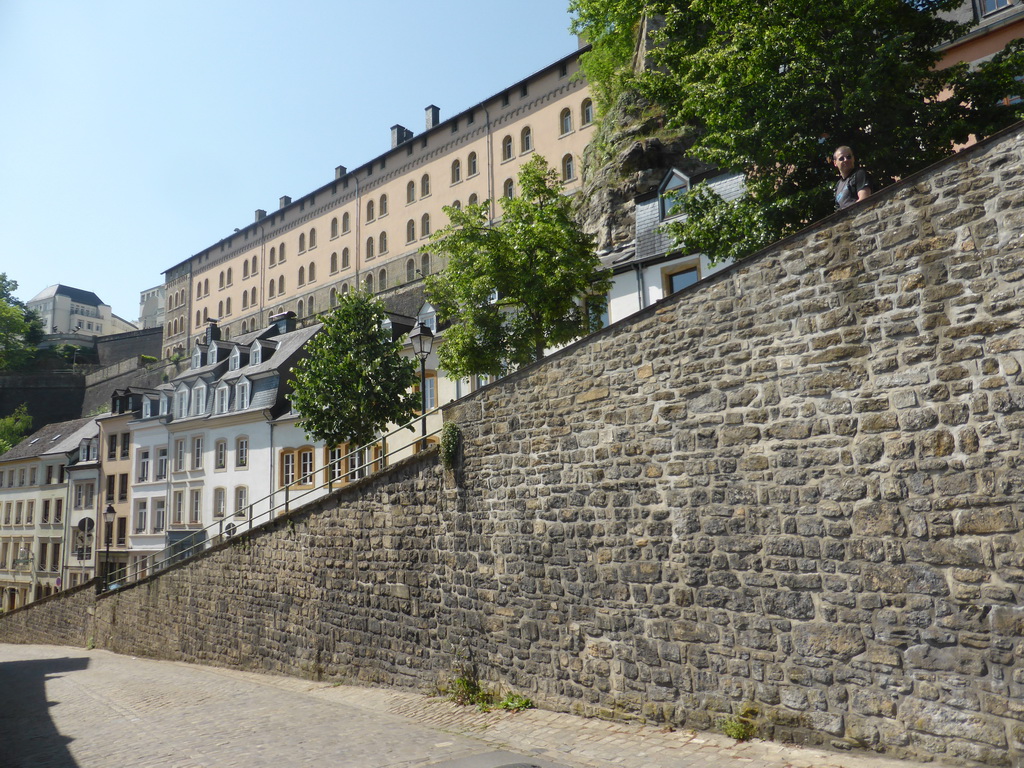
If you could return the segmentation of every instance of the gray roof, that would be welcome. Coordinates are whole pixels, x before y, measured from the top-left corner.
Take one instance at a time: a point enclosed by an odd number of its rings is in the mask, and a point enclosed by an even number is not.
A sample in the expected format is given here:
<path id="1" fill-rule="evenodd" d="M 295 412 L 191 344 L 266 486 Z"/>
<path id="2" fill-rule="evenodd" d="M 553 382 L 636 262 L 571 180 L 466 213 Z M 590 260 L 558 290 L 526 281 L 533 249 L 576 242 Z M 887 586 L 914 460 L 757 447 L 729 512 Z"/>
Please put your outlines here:
<path id="1" fill-rule="evenodd" d="M 60 284 L 56 284 L 48 287 L 42 291 L 33 298 L 28 303 L 50 299 L 59 295 L 68 297 L 74 302 L 94 306 L 100 306 L 105 304 L 95 293 Z"/>
<path id="2" fill-rule="evenodd" d="M 81 440 L 90 438 L 98 434 L 98 427 L 94 418 L 88 417 L 47 425 L 24 439 L 16 446 L 0 456 L 0 462 L 36 458 L 47 455 L 67 453 L 77 448 Z"/>

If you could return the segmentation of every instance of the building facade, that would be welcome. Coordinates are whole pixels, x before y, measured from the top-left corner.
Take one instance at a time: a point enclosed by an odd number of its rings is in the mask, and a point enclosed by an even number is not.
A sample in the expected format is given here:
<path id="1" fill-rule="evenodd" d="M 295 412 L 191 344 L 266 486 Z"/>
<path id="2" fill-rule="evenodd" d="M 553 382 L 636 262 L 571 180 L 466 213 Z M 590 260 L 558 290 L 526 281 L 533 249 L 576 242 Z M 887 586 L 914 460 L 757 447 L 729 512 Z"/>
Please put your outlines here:
<path id="1" fill-rule="evenodd" d="M 46 288 L 26 303 L 27 308 L 37 313 L 41 319 L 45 333 L 49 335 L 72 335 L 92 337 L 121 333 L 137 330 L 135 325 L 113 314 L 109 305 L 105 304 L 95 293 L 68 286 L 57 284 Z"/>

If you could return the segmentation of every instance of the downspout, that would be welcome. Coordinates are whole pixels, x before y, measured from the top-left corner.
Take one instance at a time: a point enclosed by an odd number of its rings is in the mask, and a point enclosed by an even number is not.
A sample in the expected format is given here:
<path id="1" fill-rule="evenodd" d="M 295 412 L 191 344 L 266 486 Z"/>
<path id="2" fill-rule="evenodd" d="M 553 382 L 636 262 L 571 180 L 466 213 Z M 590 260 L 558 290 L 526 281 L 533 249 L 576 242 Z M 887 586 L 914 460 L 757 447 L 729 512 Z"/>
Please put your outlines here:
<path id="1" fill-rule="evenodd" d="M 360 280 L 360 254 L 361 232 L 361 197 L 358 174 L 353 172 L 352 176 L 356 185 L 355 229 L 356 237 L 354 248 L 355 276 L 355 290 L 359 290 Z"/>
<path id="2" fill-rule="evenodd" d="M 639 310 L 643 310 L 646 306 L 646 289 L 643 274 L 643 268 L 641 264 L 635 265 L 637 284 Z"/>
<path id="3" fill-rule="evenodd" d="M 496 205 L 494 195 L 494 173 L 491 122 L 488 109 L 484 106 L 486 129 L 486 138 L 488 178 L 488 200 L 490 201 L 488 213 L 489 217 L 489 224 L 493 224 L 496 210 Z"/>
<path id="4" fill-rule="evenodd" d="M 269 483 L 269 490 L 268 497 L 270 501 L 268 509 L 268 520 L 272 519 L 269 512 L 274 508 L 275 500 L 274 480 L 275 474 L 275 457 L 273 427 L 272 415 L 270 409 L 263 409 L 262 414 L 268 425 L 269 444 L 270 452 L 270 470 L 268 479 Z M 250 529 L 252 524 L 252 515 L 250 515 Z"/>

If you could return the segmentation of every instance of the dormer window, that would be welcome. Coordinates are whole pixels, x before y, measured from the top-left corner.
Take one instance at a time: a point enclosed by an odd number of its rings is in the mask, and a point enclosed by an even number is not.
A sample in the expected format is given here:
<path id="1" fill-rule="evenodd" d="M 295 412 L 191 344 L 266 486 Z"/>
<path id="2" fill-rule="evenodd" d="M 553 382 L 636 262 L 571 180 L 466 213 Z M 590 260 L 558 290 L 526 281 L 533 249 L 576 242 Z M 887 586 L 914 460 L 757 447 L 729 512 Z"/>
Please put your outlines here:
<path id="1" fill-rule="evenodd" d="M 159 411 L 159 415 L 167 415 L 169 411 L 169 398 L 166 394 L 162 394 L 160 398 Z"/>
<path id="2" fill-rule="evenodd" d="M 189 390 L 184 384 L 180 389 L 176 391 L 175 398 L 174 417 L 178 419 L 188 417 Z"/>
<path id="3" fill-rule="evenodd" d="M 150 398 L 144 398 L 142 405 L 142 418 L 148 418 L 152 415 L 151 411 L 152 405 Z"/>
<path id="4" fill-rule="evenodd" d="M 215 414 L 223 414 L 228 412 L 230 393 L 230 387 L 226 384 L 222 384 L 217 387 L 215 398 Z"/>
<path id="5" fill-rule="evenodd" d="M 191 364 L 191 369 L 197 369 L 203 366 L 203 356 L 202 349 L 197 346 L 193 353 Z"/>
<path id="6" fill-rule="evenodd" d="M 249 381 L 241 378 L 235 386 L 236 410 L 244 410 L 248 408 L 250 403 L 250 385 Z"/>
<path id="7" fill-rule="evenodd" d="M 238 369 L 240 367 L 241 353 L 240 348 L 236 346 L 233 349 L 229 357 L 229 370 L 233 371 Z"/>
<path id="8" fill-rule="evenodd" d="M 250 363 L 254 365 L 262 363 L 262 349 L 258 341 L 251 346 Z"/>
<path id="9" fill-rule="evenodd" d="M 193 415 L 201 415 L 207 413 L 207 388 L 204 382 L 198 382 L 193 390 Z"/>
<path id="10" fill-rule="evenodd" d="M 661 220 L 665 220 L 682 214 L 681 205 L 683 197 L 690 190 L 689 178 L 674 168 L 671 173 L 663 182 L 659 190 Z"/>
<path id="11" fill-rule="evenodd" d="M 428 327 L 432 332 L 436 333 L 437 327 L 436 310 L 429 302 L 425 302 L 422 306 L 417 316 L 417 319 L 423 327 Z"/>

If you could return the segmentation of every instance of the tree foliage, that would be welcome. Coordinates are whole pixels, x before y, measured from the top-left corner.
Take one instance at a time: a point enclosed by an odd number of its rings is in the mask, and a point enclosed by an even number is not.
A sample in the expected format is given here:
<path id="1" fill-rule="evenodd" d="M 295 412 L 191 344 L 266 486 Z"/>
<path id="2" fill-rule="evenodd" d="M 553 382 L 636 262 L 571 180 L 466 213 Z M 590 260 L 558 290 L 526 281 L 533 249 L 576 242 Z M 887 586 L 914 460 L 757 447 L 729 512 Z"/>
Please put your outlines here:
<path id="1" fill-rule="evenodd" d="M 17 445 L 30 431 L 33 420 L 27 409 L 27 404 L 23 403 L 10 415 L 0 418 L 0 456 Z"/>
<path id="2" fill-rule="evenodd" d="M 13 293 L 17 288 L 17 282 L 8 278 L 6 273 L 0 273 L 0 370 L 17 370 L 23 368 L 34 358 L 36 350 L 35 346 L 41 340 L 42 334 L 41 322 L 35 313 L 25 308 L 22 302 L 15 297 Z"/>
<path id="3" fill-rule="evenodd" d="M 542 358 L 545 348 L 565 344 L 599 328 L 611 282 L 596 256 L 593 238 L 582 231 L 573 218 L 570 200 L 562 193 L 562 183 L 539 154 L 522 166 L 518 178 L 521 196 L 501 199 L 503 219 L 491 225 L 488 220 L 490 201 L 460 209 L 446 207 L 450 223 L 434 234 L 425 250 L 446 257 L 448 265 L 441 273 L 426 278 L 426 292 L 442 323 L 451 323 L 438 353 L 441 366 L 455 378 L 478 374 L 499 375 Z"/>
<path id="4" fill-rule="evenodd" d="M 983 137 L 1019 118 L 1020 108 L 1002 103 L 1020 88 L 1014 78 L 1024 74 L 1024 43 L 1016 41 L 989 61 L 973 68 L 964 63 L 937 70 L 940 45 L 967 32 L 969 27 L 942 18 L 939 13 L 959 6 L 962 0 L 838 0 L 780 0 L 756 4 L 732 0 L 620 0 L 664 25 L 653 34 L 652 67 L 638 78 L 642 92 L 663 106 L 675 126 L 697 127 L 698 135 L 692 155 L 725 170 L 745 173 L 746 198 L 726 203 L 708 190 L 686 201 L 687 219 L 672 230 L 686 250 L 707 252 L 714 260 L 745 255 L 832 211 L 835 170 L 828 162 L 836 145 L 851 145 L 878 189 L 948 154 L 972 135 Z M 611 0 L 575 0 L 575 5 L 592 10 Z M 603 27 L 592 20 L 580 32 Z"/>
<path id="5" fill-rule="evenodd" d="M 622 88 L 626 87 L 632 78 L 631 64 L 644 9 L 642 3 L 635 0 L 570 0 L 569 11 L 573 16 L 572 31 L 585 37 L 592 48 L 581 56 L 581 67 L 590 85 L 600 115 L 605 114 Z"/>
<path id="6" fill-rule="evenodd" d="M 293 367 L 290 400 L 301 416 L 299 425 L 307 435 L 333 446 L 346 442 L 361 446 L 371 442 L 388 423 L 404 424 L 413 417 L 419 405 L 419 396 L 411 390 L 418 382 L 416 363 L 401 355 L 402 343 L 392 338 L 385 326 L 387 314 L 382 303 L 368 293 L 357 291 L 343 296 L 335 310 L 324 316 L 322 329 L 307 343 L 307 355 Z"/>

